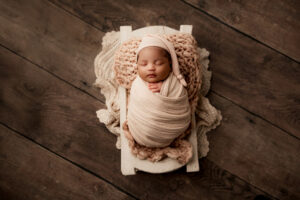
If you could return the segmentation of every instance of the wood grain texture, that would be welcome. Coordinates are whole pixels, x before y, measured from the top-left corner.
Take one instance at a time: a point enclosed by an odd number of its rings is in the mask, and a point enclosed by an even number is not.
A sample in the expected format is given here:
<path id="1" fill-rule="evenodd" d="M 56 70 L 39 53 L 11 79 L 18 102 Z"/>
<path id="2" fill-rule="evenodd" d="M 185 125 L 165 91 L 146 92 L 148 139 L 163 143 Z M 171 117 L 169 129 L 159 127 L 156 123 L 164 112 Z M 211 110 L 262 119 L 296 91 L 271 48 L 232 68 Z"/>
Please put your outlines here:
<path id="1" fill-rule="evenodd" d="M 163 1 L 158 4 L 154 1 L 135 1 L 133 6 L 132 1 L 126 0 L 119 2 L 103 1 L 99 2 L 95 1 L 80 1 L 72 2 L 61 0 L 51 0 L 51 1 L 95 26 L 104 31 L 118 30 L 120 25 L 132 25 L 134 29 L 143 27 L 149 25 L 166 25 L 170 27 L 178 29 L 180 24 L 190 24 L 194 25 L 193 34 L 197 40 L 200 47 L 207 48 L 211 53 L 211 60 L 210 67 L 213 72 L 212 85 L 212 90 L 253 113 L 265 119 L 274 125 L 284 130 L 288 133 L 300 138 L 300 95 L 300 65 L 287 57 L 245 36 L 218 22 L 210 17 L 180 1 Z"/>
<path id="2" fill-rule="evenodd" d="M 265 121 L 255 116 L 226 100 L 216 95 L 210 95 L 209 98 L 214 106 L 215 104 L 222 112 L 223 120 L 221 126 L 216 130 L 209 133 L 208 138 L 210 142 L 210 151 L 208 155 L 208 159 L 213 160 L 216 164 L 233 173 L 250 183 L 280 199 L 300 199 L 300 194 L 299 190 L 300 182 L 300 159 L 299 155 L 300 149 L 300 141 L 292 136 L 286 134 L 281 130 L 271 125 Z"/>
<path id="3" fill-rule="evenodd" d="M 94 58 L 101 49 L 101 39 L 104 34 L 100 31 L 90 25 L 85 23 L 77 18 L 63 11 L 47 1 L 34 0 L 30 1 L 6 1 L 0 0 L 0 43 L 15 52 L 19 55 L 29 60 L 62 79 L 103 101 L 104 103 L 104 97 L 100 94 L 99 90 L 92 86 L 96 78 L 94 71 L 93 64 Z"/>
<path id="4" fill-rule="evenodd" d="M 201 198 L 218 199 L 252 199 L 258 194 L 263 194 L 257 187 L 281 199 L 299 198 L 299 194 L 295 189 L 299 182 L 299 176 L 293 174 L 299 174 L 299 168 L 295 165 L 300 162 L 297 156 L 298 140 L 266 122 L 268 121 L 296 136 L 299 125 L 299 64 L 241 35 L 181 2 L 167 1 L 160 2 L 160 8 L 155 1 L 147 2 L 135 1 L 134 6 L 130 0 L 122 3 L 105 1 L 78 1 L 70 3 L 54 1 L 62 9 L 47 2 L 35 0 L 30 5 L 25 2 L 8 2 L 0 4 L 0 41 L 2 45 L 39 66 L 33 65 L 2 49 L 0 55 L 1 68 L 0 79 L 2 87 L 0 91 L 0 121 L 17 130 L 44 146 L 101 176 L 137 197 L 144 199 L 181 198 L 197 199 Z M 201 173 L 185 174 L 183 169 L 173 173 L 154 176 L 141 172 L 137 176 L 125 178 L 120 174 L 120 152 L 114 148 L 115 138 L 96 120 L 95 111 L 100 108 L 104 108 L 103 104 L 85 93 L 96 95 L 90 88 L 81 86 L 80 80 L 93 82 L 92 61 L 97 53 L 103 33 L 84 23 L 81 19 L 87 21 L 103 31 L 118 30 L 120 25 L 132 24 L 135 29 L 148 25 L 163 24 L 178 29 L 180 24 L 194 24 L 194 33 L 201 47 L 206 47 L 211 53 L 211 67 L 213 71 L 212 89 L 216 92 L 209 95 L 215 106 L 232 121 L 223 123 L 220 128 L 210 133 L 211 151 L 208 157 L 213 163 L 206 159 L 201 160 Z M 251 183 L 254 187 L 218 167 L 214 163 L 234 174 Z M 80 50 L 90 41 L 94 41 L 86 52 Z M 239 105 L 250 110 L 254 115 L 239 109 Z M 74 61 L 72 52 L 77 52 L 78 59 Z M 216 93 L 224 96 L 236 104 L 219 97 Z M 73 17 L 63 9 L 81 18 Z M 249 140 L 257 147 L 254 151 Z M 253 121 L 258 122 L 257 126 L 251 125 Z M 90 71 L 79 71 L 88 67 Z M 250 176 L 247 170 L 248 166 L 251 171 Z M 227 163 L 223 156 L 229 158 Z M 88 31 L 83 34 L 80 30 Z M 275 132 L 274 139 L 271 132 Z M 225 151 L 228 146 L 232 148 Z M 97 33 L 101 37 L 96 38 Z M 266 121 L 260 120 L 265 117 Z"/>
<path id="5" fill-rule="evenodd" d="M 201 173 L 186 173 L 184 168 L 168 174 L 153 175 L 147 173 L 139 172 L 134 176 L 126 177 L 121 174 L 120 167 L 120 151 L 115 148 L 115 137 L 105 129 L 103 125 L 98 122 L 94 113 L 96 109 L 105 105 L 86 94 L 60 80 L 36 66 L 13 54 L 7 50 L 0 48 L 0 73 L 1 75 L 0 84 L 7 86 L 1 88 L 0 121 L 15 130 L 25 135 L 31 139 L 52 151 L 60 155 L 116 185 L 136 197 L 142 199 L 197 199 L 201 198 L 216 199 L 240 199 L 253 198 L 260 194 L 266 195 L 265 193 L 246 183 L 240 179 L 223 170 L 204 158 L 201 162 Z"/>
<path id="6" fill-rule="evenodd" d="M 133 198 L 121 192 L 113 186 L 77 167 L 71 163 L 54 154 L 34 143 L 10 130 L 2 125 L 0 125 L 0 193 L 1 199 L 8 200 L 19 199 L 17 200 L 40 199 L 65 199 L 80 200 L 84 199 L 89 200 L 107 199 L 116 200 L 124 199 L 128 200 Z"/>
<path id="7" fill-rule="evenodd" d="M 274 0 L 270 1 L 266 0 L 254 1 L 226 0 L 184 0 L 189 4 L 217 18 L 223 22 L 254 38 L 299 62 L 300 60 L 300 15 L 300 1 L 296 0 Z"/>

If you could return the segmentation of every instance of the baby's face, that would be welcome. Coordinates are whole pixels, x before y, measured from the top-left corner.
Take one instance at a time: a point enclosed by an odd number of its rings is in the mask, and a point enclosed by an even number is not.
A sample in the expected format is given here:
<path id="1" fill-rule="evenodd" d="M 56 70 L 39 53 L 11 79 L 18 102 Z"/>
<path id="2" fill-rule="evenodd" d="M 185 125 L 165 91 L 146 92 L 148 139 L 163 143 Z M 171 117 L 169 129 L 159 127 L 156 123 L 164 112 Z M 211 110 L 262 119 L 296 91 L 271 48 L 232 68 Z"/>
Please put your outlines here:
<path id="1" fill-rule="evenodd" d="M 138 68 L 138 73 L 141 78 L 142 79 L 147 82 L 152 83 L 158 82 L 166 79 L 171 71 L 170 60 L 168 57 L 168 53 L 163 49 L 159 47 L 151 46 L 150 47 L 146 47 L 144 48 L 139 52 L 137 64 Z"/>

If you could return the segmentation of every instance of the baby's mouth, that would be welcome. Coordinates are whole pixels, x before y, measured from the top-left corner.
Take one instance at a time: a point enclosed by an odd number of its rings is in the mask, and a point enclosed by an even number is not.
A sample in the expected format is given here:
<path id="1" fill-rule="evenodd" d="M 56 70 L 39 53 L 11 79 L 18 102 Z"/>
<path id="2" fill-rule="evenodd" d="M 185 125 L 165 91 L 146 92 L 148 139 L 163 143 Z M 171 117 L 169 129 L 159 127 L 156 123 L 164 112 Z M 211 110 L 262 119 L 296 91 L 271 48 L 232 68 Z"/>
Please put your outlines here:
<path id="1" fill-rule="evenodd" d="M 155 78 L 157 76 L 154 74 L 148 74 L 147 77 L 150 78 Z"/>

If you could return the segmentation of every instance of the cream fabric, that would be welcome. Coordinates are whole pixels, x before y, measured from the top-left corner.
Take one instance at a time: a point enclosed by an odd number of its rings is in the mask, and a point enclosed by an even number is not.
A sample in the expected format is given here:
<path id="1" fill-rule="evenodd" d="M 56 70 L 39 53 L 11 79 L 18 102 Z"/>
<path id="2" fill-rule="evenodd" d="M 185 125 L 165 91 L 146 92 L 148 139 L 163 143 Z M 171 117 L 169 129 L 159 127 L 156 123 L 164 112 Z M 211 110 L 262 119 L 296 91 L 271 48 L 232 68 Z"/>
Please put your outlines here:
<path id="1" fill-rule="evenodd" d="M 128 107 L 128 117 L 127 115 L 129 129 L 134 139 L 140 144 L 149 147 L 163 147 L 168 146 L 171 142 L 185 131 L 189 126 L 191 119 L 191 111 L 186 90 L 173 73 L 172 71 L 167 79 L 163 82 L 160 93 L 154 93 L 148 89 L 148 83 L 144 81 L 138 76 L 136 78 L 133 82 L 130 92 L 130 99 Z"/>
<path id="2" fill-rule="evenodd" d="M 97 116 L 100 122 L 105 124 L 109 131 L 117 136 L 116 148 L 120 150 L 120 119 L 118 95 L 118 85 L 116 82 L 113 68 L 114 62 L 114 54 L 119 49 L 121 44 L 120 39 L 120 32 L 111 31 L 105 34 L 102 40 L 102 49 L 96 57 L 94 61 L 96 80 L 94 84 L 97 87 L 101 89 L 101 93 L 104 95 L 107 108 L 96 111 Z M 207 156 L 209 149 L 209 142 L 207 139 L 207 133 L 221 124 L 222 117 L 221 112 L 214 107 L 206 96 L 210 89 L 211 83 L 212 73 L 209 69 L 209 52 L 203 48 L 197 48 L 200 66 L 202 70 L 202 83 L 201 88 L 198 94 L 199 98 L 197 106 L 195 110 L 197 127 L 198 151 L 199 158 Z"/>

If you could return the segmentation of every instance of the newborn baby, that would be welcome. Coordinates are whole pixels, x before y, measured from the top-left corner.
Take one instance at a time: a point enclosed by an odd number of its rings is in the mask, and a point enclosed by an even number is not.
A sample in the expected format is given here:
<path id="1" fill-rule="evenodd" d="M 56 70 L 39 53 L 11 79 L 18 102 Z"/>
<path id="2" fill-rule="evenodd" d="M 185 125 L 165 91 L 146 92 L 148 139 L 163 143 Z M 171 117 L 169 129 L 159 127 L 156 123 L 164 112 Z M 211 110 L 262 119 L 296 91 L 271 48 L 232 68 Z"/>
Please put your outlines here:
<path id="1" fill-rule="evenodd" d="M 173 45 L 165 39 L 157 35 L 148 35 L 143 38 L 137 51 L 137 58 L 138 74 L 131 86 L 127 120 L 130 133 L 137 143 L 149 147 L 166 147 L 171 143 L 189 127 L 191 119 L 191 111 L 187 92 L 185 88 L 186 83 L 183 77 L 180 73 L 176 54 Z"/>
<path id="2" fill-rule="evenodd" d="M 150 46 L 142 49 L 139 53 L 137 58 L 138 74 L 142 80 L 146 81 L 148 84 L 148 88 L 153 92 L 160 92 L 160 89 L 164 80 L 168 77 L 171 71 L 171 58 L 169 53 L 165 50 L 159 47 L 154 46 Z"/>

